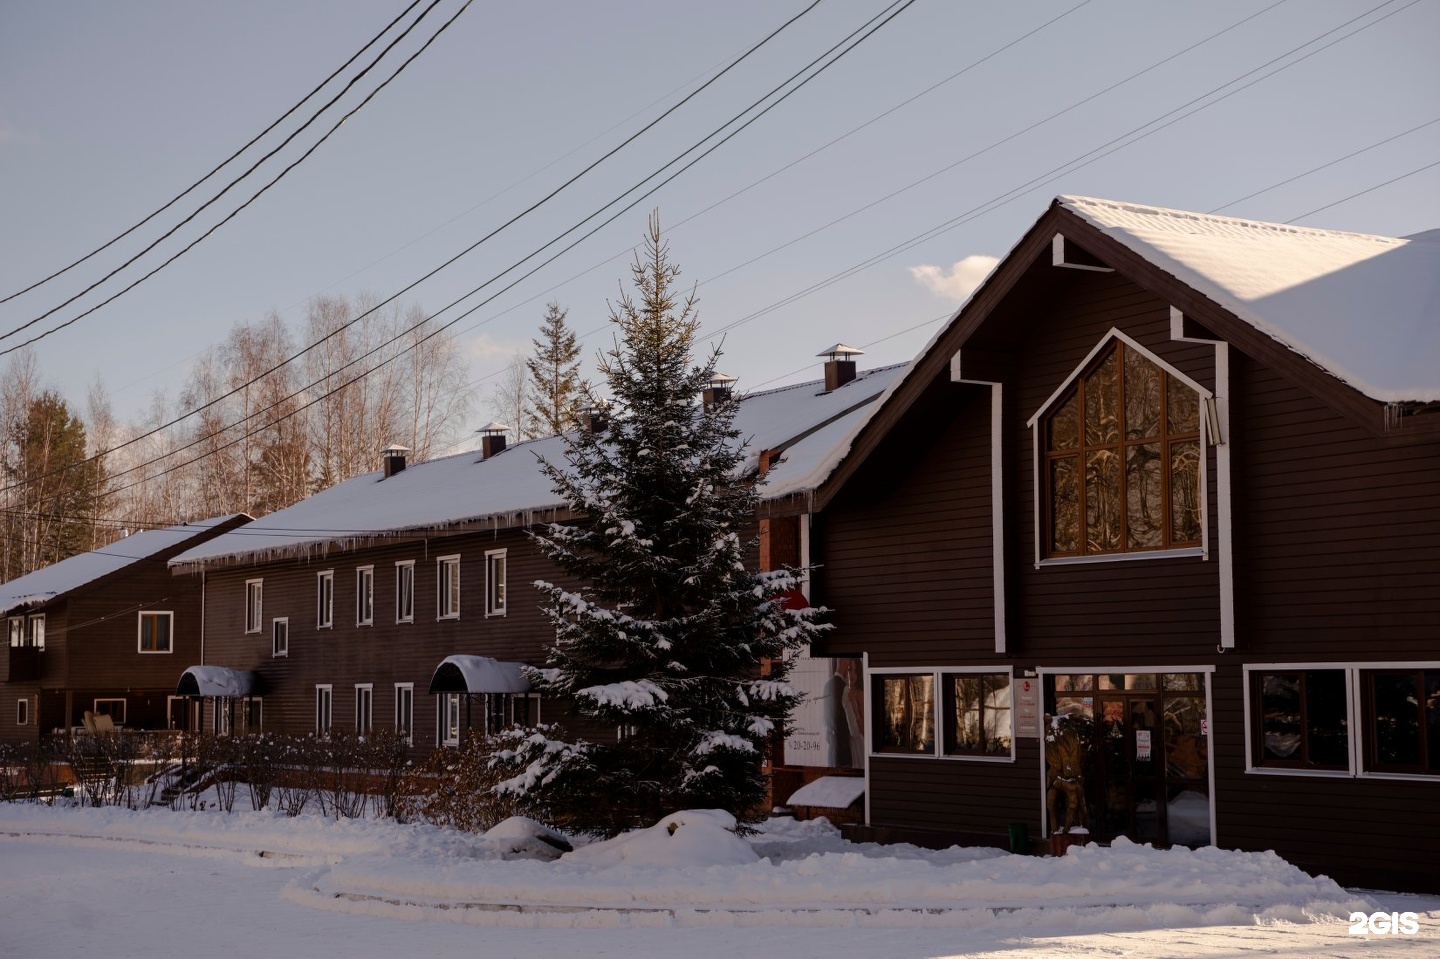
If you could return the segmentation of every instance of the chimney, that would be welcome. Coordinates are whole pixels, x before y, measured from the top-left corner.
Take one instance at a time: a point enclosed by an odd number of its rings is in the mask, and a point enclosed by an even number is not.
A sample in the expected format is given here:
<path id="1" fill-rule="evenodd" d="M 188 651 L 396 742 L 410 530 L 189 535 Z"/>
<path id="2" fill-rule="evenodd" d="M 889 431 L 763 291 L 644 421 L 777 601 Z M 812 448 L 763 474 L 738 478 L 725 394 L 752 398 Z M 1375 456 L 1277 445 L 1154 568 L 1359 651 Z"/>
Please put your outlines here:
<path id="1" fill-rule="evenodd" d="M 392 444 L 381 451 L 382 457 L 382 466 L 384 478 L 388 478 L 406 469 L 406 454 L 411 449 L 397 444 Z"/>
<path id="2" fill-rule="evenodd" d="M 481 444 L 482 460 L 487 460 L 503 451 L 506 447 L 506 434 L 512 427 L 497 421 L 493 421 L 477 431 L 481 437 Z"/>
<path id="3" fill-rule="evenodd" d="M 708 387 L 702 392 L 703 409 L 712 410 L 719 404 L 727 402 L 731 399 L 733 386 L 737 378 L 718 372 L 712 372 Z"/>
<path id="4" fill-rule="evenodd" d="M 856 364 L 853 357 L 863 355 L 864 351 L 838 343 L 816 355 L 828 358 L 824 367 L 825 379 L 825 392 L 831 392 L 856 378 Z"/>
<path id="5" fill-rule="evenodd" d="M 603 433 L 608 427 L 608 405 L 603 401 L 598 401 L 580 410 L 578 418 L 579 426 L 584 432 L 594 434 Z"/>

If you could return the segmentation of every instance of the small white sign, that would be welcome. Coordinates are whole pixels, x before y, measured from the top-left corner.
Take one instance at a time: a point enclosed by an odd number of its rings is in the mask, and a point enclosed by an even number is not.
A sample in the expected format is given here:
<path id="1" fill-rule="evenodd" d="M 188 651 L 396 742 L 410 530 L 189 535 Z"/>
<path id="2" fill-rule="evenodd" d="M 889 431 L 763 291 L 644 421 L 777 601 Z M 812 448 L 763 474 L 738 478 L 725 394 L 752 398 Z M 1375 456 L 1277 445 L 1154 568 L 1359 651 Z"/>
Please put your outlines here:
<path id="1" fill-rule="evenodd" d="M 1151 731 L 1142 729 L 1136 731 L 1136 761 L 1149 761 L 1151 758 Z"/>
<path id="2" fill-rule="evenodd" d="M 1020 738 L 1039 739 L 1041 724 L 1039 705 L 1039 679 L 1035 677 L 1021 677 L 1014 680 L 1016 708 L 1016 735 Z"/>

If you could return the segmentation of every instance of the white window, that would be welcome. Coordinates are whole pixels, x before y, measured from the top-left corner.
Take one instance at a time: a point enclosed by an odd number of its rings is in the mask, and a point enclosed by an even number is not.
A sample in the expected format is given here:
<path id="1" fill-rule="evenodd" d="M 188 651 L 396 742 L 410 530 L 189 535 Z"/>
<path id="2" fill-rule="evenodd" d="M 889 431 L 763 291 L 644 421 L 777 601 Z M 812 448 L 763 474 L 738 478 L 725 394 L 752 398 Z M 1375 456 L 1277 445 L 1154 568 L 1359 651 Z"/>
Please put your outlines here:
<path id="1" fill-rule="evenodd" d="M 327 570 L 317 573 L 317 628 L 329 628 L 333 627 L 334 585 L 334 577 L 333 570 Z"/>
<path id="2" fill-rule="evenodd" d="M 212 729 L 218 736 L 229 736 L 232 732 L 232 712 L 235 702 L 231 697 L 217 697 L 213 699 L 212 716 Z"/>
<path id="3" fill-rule="evenodd" d="M 28 617 L 22 616 L 10 617 L 9 622 L 9 640 L 11 648 L 19 648 L 28 647 L 40 649 L 44 649 L 45 629 L 45 619 L 44 614 L 35 614 Z"/>
<path id="4" fill-rule="evenodd" d="M 413 743 L 413 718 L 414 688 L 413 683 L 396 683 L 395 688 L 395 726 L 396 734 L 408 743 Z"/>
<path id="5" fill-rule="evenodd" d="M 460 614 L 460 557 L 456 555 L 437 558 L 438 607 L 437 614 L 438 619 L 458 618 Z"/>
<path id="6" fill-rule="evenodd" d="M 372 625 L 374 620 L 374 566 L 357 567 L 356 574 L 356 625 Z"/>
<path id="7" fill-rule="evenodd" d="M 333 687 L 329 684 L 316 684 L 316 735 L 323 737 L 328 736 L 332 726 Z"/>
<path id="8" fill-rule="evenodd" d="M 257 633 L 261 632 L 263 596 L 263 580 L 259 579 L 246 580 L 246 596 L 245 633 Z"/>
<path id="9" fill-rule="evenodd" d="M 440 695 L 438 718 L 437 740 L 440 745 L 458 745 L 460 740 L 461 720 L 461 693 L 445 693 Z"/>
<path id="10" fill-rule="evenodd" d="M 166 611 L 141 611 L 139 615 L 139 628 L 138 649 L 139 653 L 171 653 L 173 649 L 173 613 Z"/>
<path id="11" fill-rule="evenodd" d="M 23 726 L 29 724 L 29 708 L 30 704 L 28 698 L 22 698 L 17 700 L 16 721 L 16 725 Z"/>
<path id="12" fill-rule="evenodd" d="M 415 610 L 414 573 L 414 561 L 401 561 L 396 563 L 396 623 L 413 623 Z"/>
<path id="13" fill-rule="evenodd" d="M 27 623 L 28 627 L 28 642 L 31 647 L 40 650 L 45 649 L 45 614 L 36 614 L 28 617 Z"/>
<path id="14" fill-rule="evenodd" d="M 272 621 L 272 657 L 288 657 L 288 618 L 277 618 Z"/>
<path id="15" fill-rule="evenodd" d="M 373 727 L 373 684 L 355 684 L 355 729 L 357 734 L 368 734 Z"/>
<path id="16" fill-rule="evenodd" d="M 25 617 L 12 617 L 8 620 L 9 634 L 9 644 L 11 648 L 17 648 L 25 646 Z"/>
<path id="17" fill-rule="evenodd" d="M 109 717 L 115 725 L 124 725 L 126 715 L 126 700 L 122 698 L 98 698 L 93 701 L 93 711 L 96 716 L 104 715 Z"/>
<path id="18" fill-rule="evenodd" d="M 487 551 L 485 555 L 486 575 L 486 616 L 503 616 L 506 612 L 506 549 Z"/>

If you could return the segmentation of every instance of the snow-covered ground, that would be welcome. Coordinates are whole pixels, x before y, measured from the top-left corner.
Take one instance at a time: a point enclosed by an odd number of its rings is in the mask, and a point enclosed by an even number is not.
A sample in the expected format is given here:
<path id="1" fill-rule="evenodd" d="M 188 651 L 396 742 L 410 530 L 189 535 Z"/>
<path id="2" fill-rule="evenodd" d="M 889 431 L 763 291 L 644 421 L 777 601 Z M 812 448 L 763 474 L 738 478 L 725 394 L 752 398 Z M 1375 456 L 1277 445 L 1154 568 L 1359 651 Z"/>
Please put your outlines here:
<path id="1" fill-rule="evenodd" d="M 747 841 L 726 832 L 723 813 L 680 813 L 648 830 L 547 861 L 525 857 L 550 848 L 513 824 L 488 837 L 382 821 L 339 821 L 248 812 L 88 809 L 0 803 L 0 955 L 14 959 L 47 956 L 155 957 L 223 951 L 266 956 L 340 955 L 352 959 L 450 956 L 680 956 L 697 959 L 758 955 L 799 957 L 1100 956 L 1440 956 L 1440 898 L 1353 892 L 1303 874 L 1272 854 L 1153 849 L 1128 843 L 1078 849 L 1061 859 L 1019 857 L 988 849 L 926 850 L 845 843 L 828 823 L 774 820 Z M 1351 913 L 1416 912 L 1416 935 L 1351 935 Z"/>

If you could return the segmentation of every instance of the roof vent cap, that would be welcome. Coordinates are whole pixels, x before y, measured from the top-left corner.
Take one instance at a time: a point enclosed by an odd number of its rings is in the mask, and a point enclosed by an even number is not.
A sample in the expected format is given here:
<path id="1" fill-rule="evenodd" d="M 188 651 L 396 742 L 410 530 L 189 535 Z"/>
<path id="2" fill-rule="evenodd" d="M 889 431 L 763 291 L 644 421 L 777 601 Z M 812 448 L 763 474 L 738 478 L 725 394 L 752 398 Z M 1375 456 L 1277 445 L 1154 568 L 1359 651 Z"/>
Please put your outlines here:
<path id="1" fill-rule="evenodd" d="M 855 379 L 857 374 L 857 367 L 853 358 L 864 354 L 864 351 L 841 343 L 837 343 L 831 347 L 818 353 L 817 356 L 826 357 L 828 362 L 824 365 L 825 377 L 825 392 L 830 392 Z"/>
<path id="2" fill-rule="evenodd" d="M 393 444 L 381 450 L 382 460 L 382 467 L 384 478 L 388 478 L 406 469 L 406 455 L 411 449 L 400 444 Z"/>
<path id="3" fill-rule="evenodd" d="M 501 452 L 506 448 L 507 439 L 506 434 L 513 428 L 497 421 L 493 421 L 476 431 L 481 437 L 481 445 L 482 459 L 487 460 Z"/>

